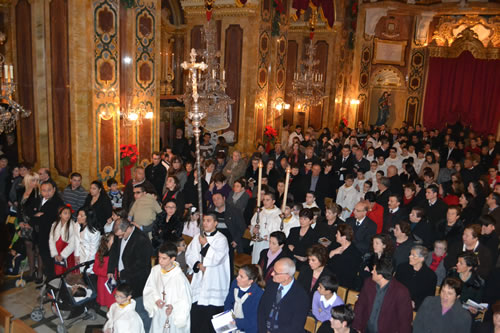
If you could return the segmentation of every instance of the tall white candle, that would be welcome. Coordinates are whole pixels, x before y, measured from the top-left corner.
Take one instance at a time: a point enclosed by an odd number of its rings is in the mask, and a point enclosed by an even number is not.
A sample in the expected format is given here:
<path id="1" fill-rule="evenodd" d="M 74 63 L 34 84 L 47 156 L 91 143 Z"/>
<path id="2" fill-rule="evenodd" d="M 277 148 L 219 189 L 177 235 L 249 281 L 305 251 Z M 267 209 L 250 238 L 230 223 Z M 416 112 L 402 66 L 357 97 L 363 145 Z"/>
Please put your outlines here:
<path id="1" fill-rule="evenodd" d="M 8 79 L 8 69 L 7 65 L 4 65 L 4 76 L 7 81 Z"/>
<path id="2" fill-rule="evenodd" d="M 258 169 L 259 167 L 258 176 L 258 180 L 257 199 L 257 207 L 260 208 L 261 204 L 261 196 L 262 178 L 262 171 L 263 165 L 262 161 L 259 161 Z"/>
<path id="3" fill-rule="evenodd" d="M 172 72 L 174 68 L 174 59 L 175 57 L 173 52 L 172 55 Z"/>
<path id="4" fill-rule="evenodd" d="M 290 174 L 291 170 L 289 165 L 286 169 L 285 187 L 284 192 L 282 207 L 282 213 L 284 213 L 286 208 L 287 197 L 289 185 Z"/>
<path id="5" fill-rule="evenodd" d="M 13 78 L 13 65 L 10 65 L 10 80 L 13 80 L 14 76 Z"/>
<path id="6" fill-rule="evenodd" d="M 225 80 L 225 70 L 223 70 L 223 78 L 222 78 L 224 82 Z"/>

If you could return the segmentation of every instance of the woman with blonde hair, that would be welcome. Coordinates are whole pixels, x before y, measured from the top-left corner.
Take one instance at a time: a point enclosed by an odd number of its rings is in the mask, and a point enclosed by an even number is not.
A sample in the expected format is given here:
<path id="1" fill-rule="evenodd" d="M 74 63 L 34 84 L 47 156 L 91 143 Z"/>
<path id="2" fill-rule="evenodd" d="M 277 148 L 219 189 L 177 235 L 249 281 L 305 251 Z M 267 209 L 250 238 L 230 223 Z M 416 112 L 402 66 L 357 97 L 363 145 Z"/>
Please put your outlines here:
<path id="1" fill-rule="evenodd" d="M 18 219 L 21 233 L 21 238 L 24 240 L 30 269 L 31 276 L 27 279 L 29 280 L 42 277 L 42 270 L 41 259 L 39 255 L 35 250 L 33 243 L 33 227 L 30 222 L 36 211 L 40 195 L 40 182 L 38 173 L 30 172 L 25 175 L 23 182 L 24 189 L 23 193 L 19 199 Z M 35 272 L 35 260 L 38 260 L 39 263 L 37 272 Z"/>

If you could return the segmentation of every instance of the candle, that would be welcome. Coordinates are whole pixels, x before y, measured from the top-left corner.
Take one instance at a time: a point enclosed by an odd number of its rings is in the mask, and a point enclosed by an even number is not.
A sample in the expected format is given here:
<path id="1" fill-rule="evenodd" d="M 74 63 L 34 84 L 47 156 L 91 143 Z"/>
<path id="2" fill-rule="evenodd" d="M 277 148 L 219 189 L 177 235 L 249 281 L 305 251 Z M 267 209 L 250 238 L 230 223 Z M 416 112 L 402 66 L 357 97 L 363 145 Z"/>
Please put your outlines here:
<path id="1" fill-rule="evenodd" d="M 13 65 L 10 65 L 10 80 L 13 80 Z"/>
<path id="2" fill-rule="evenodd" d="M 223 70 L 223 81 L 225 81 L 225 70 Z"/>
<path id="3" fill-rule="evenodd" d="M 172 53 L 172 70 L 173 72 L 174 64 L 174 53 Z"/>
<path id="4" fill-rule="evenodd" d="M 169 58 L 169 54 L 168 49 L 166 53 L 165 51 L 165 61 L 164 65 L 165 79 L 167 78 L 168 74 Z"/>
<path id="5" fill-rule="evenodd" d="M 286 173 L 285 184 L 284 194 L 282 206 L 282 213 L 284 213 L 286 208 L 286 204 L 288 191 L 289 185 L 290 174 L 291 170 L 289 165 L 286 169 Z"/>
<path id="6" fill-rule="evenodd" d="M 212 70 L 212 78 L 215 79 L 215 70 Z"/>
<path id="7" fill-rule="evenodd" d="M 4 65 L 4 76 L 7 81 L 8 79 L 8 69 L 7 65 Z"/>
<path id="8" fill-rule="evenodd" d="M 263 165 L 262 161 L 259 161 L 258 169 L 259 167 L 258 176 L 258 180 L 257 199 L 257 207 L 260 208 L 261 204 L 261 196 L 262 178 L 262 171 Z"/>

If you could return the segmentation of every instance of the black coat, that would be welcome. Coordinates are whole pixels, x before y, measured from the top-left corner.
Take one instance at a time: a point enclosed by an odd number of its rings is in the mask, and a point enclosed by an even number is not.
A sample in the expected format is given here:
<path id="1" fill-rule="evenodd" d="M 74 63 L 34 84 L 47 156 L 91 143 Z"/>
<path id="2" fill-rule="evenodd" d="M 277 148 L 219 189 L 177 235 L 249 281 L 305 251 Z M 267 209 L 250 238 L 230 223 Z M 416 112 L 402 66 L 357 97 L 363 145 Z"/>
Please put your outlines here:
<path id="1" fill-rule="evenodd" d="M 398 210 L 394 213 L 390 213 L 390 209 L 384 209 L 383 226 L 383 233 L 387 233 L 390 234 L 396 223 L 402 221 L 407 221 L 408 217 L 408 213 L 406 209 L 404 207 L 400 206 Z"/>
<path id="2" fill-rule="evenodd" d="M 265 249 L 261 251 L 259 259 L 258 264 L 262 269 L 264 281 L 265 280 L 267 284 L 272 279 L 272 275 L 271 275 L 274 270 L 274 264 L 280 259 L 286 257 L 292 259 L 293 259 L 293 255 L 292 254 L 285 245 L 284 245 L 280 254 L 268 265 L 268 259 L 267 254 L 269 249 Z"/>
<path id="3" fill-rule="evenodd" d="M 463 234 L 464 226 L 461 220 L 458 220 L 452 227 L 448 227 L 446 218 L 438 223 L 437 228 L 436 234 L 436 239 L 442 240 L 446 240 L 448 244 L 448 247 L 452 246 L 456 243 L 461 243 Z"/>
<path id="4" fill-rule="evenodd" d="M 413 267 L 408 263 L 399 265 L 396 271 L 395 278 L 400 282 L 407 287 L 410 293 L 412 300 L 416 304 L 414 309 L 416 312 L 427 296 L 434 296 L 437 282 L 437 275 L 424 263 L 419 271 L 415 271 Z"/>
<path id="5" fill-rule="evenodd" d="M 395 269 L 401 264 L 408 263 L 409 259 L 409 255 L 412 247 L 414 246 L 414 242 L 412 238 L 408 238 L 406 241 L 398 245 L 395 249 L 393 256 L 394 267 Z"/>
<path id="6" fill-rule="evenodd" d="M 483 245 L 480 242 L 474 253 L 476 253 L 478 257 L 480 264 L 477 269 L 477 272 L 481 278 L 486 279 L 494 265 L 491 254 L 488 248 Z M 444 265 L 447 271 L 448 271 L 455 266 L 458 260 L 458 255 L 463 252 L 463 242 L 458 242 L 453 245 L 448 247 L 447 255 L 444 259 Z"/>
<path id="7" fill-rule="evenodd" d="M 402 182 L 398 174 L 389 178 L 390 182 L 390 184 L 389 191 L 393 194 L 397 194 L 401 196 L 403 196 L 403 187 Z"/>
<path id="8" fill-rule="evenodd" d="M 38 213 L 44 213 L 40 216 L 34 216 L 31 219 L 29 224 L 35 229 L 36 233 L 37 241 L 41 254 L 48 254 L 50 257 L 49 242 L 49 238 L 50 232 L 52 225 L 58 218 L 59 208 L 65 205 L 64 203 L 58 194 L 53 194 L 55 195 L 51 198 L 42 206 L 43 199 L 40 195 L 35 204 L 35 208 L 34 215 Z"/>
<path id="9" fill-rule="evenodd" d="M 356 219 L 353 217 L 351 217 L 346 220 L 346 223 L 350 225 L 353 229 L 354 233 L 354 238 L 353 243 L 359 250 L 362 254 L 366 253 L 370 250 L 372 242 L 372 236 L 376 234 L 377 229 L 377 225 L 372 220 L 367 217 L 365 217 L 361 226 L 357 227 L 356 224 Z"/>
<path id="10" fill-rule="evenodd" d="M 306 257 L 306 252 L 308 248 L 317 243 L 317 235 L 314 229 L 311 226 L 306 233 L 301 239 L 300 234 L 300 227 L 291 228 L 289 235 L 286 242 L 286 245 L 293 245 L 295 249 L 291 252 L 295 255 Z"/>
<path id="11" fill-rule="evenodd" d="M 390 193 L 389 189 L 388 189 L 381 193 L 382 192 L 378 191 L 376 193 L 376 202 L 384 208 L 384 212 L 388 210 L 388 201 L 391 193 Z"/>
<path id="12" fill-rule="evenodd" d="M 231 236 L 231 240 L 228 241 L 233 241 L 237 243 L 237 247 L 236 248 L 239 253 L 242 253 L 243 249 L 242 244 L 242 238 L 246 228 L 246 225 L 243 214 L 240 210 L 233 206 L 225 205 L 224 217 L 224 221 Z M 212 213 L 216 213 L 215 211 L 211 211 Z"/>
<path id="13" fill-rule="evenodd" d="M 433 229 L 429 221 L 424 217 L 423 217 L 420 222 L 416 223 L 411 223 L 412 233 L 416 244 L 420 244 L 428 248 L 428 249 L 432 249 L 434 244 L 435 236 Z"/>
<path id="14" fill-rule="evenodd" d="M 307 293 L 300 285 L 297 281 L 293 281 L 293 284 L 290 289 L 282 299 L 279 304 L 278 325 L 278 332 L 295 333 L 303 333 L 307 315 L 311 306 Z M 268 332 L 266 325 L 268 319 L 275 300 L 279 284 L 271 282 L 265 290 L 260 301 L 258 312 L 258 332 Z"/>
<path id="15" fill-rule="evenodd" d="M 357 247 L 352 244 L 346 248 L 342 254 L 338 254 L 329 259 L 328 266 L 329 270 L 333 272 L 336 276 L 340 286 L 350 289 L 355 289 L 357 286 L 357 277 L 362 261 L 362 254 L 357 248 Z"/>
<path id="16" fill-rule="evenodd" d="M 312 287 L 311 287 L 313 276 L 313 271 L 309 265 L 305 265 L 298 276 L 297 281 L 304 289 L 308 293 L 310 300 L 310 304 L 312 304 L 313 296 L 319 285 L 319 281 L 323 276 L 332 275 L 334 274 L 326 267 L 325 267 L 316 281 Z"/>
<path id="17" fill-rule="evenodd" d="M 125 281 L 132 287 L 132 296 L 135 298 L 142 296 L 143 290 L 151 270 L 151 258 L 153 254 L 153 249 L 150 241 L 147 235 L 137 228 L 135 228 L 131 235 L 123 252 L 122 256 L 122 260 L 124 268 L 119 275 L 120 281 Z M 118 269 L 118 265 L 120 254 L 120 249 L 122 240 L 115 236 L 113 244 L 110 250 L 108 268 L 107 273 L 114 273 Z"/>
<path id="18" fill-rule="evenodd" d="M 113 208 L 112 209 L 112 204 L 110 199 L 108 195 L 102 190 L 96 202 L 92 206 L 91 204 L 92 196 L 89 194 L 87 197 L 83 206 L 94 211 L 97 221 L 97 227 L 102 234 L 104 228 L 105 223 L 106 225 L 108 219 L 111 217 Z"/>
<path id="19" fill-rule="evenodd" d="M 152 237 L 152 244 L 155 254 L 160 246 L 166 241 L 174 242 L 181 237 L 183 229 L 183 222 L 174 214 L 170 219 L 167 224 L 166 219 L 167 215 L 166 212 L 160 212 L 156 217 L 155 221 L 153 222 Z"/>
<path id="20" fill-rule="evenodd" d="M 438 198 L 436 202 L 431 206 L 429 204 L 428 200 L 425 200 L 424 204 L 421 206 L 423 207 L 425 212 L 425 216 L 428 218 L 435 231 L 437 228 L 438 222 L 446 218 L 446 215 L 448 207 L 446 203 L 445 203 L 440 199 Z"/>
<path id="21" fill-rule="evenodd" d="M 413 332 L 418 333 L 441 333 L 445 332 L 462 333 L 470 333 L 471 329 L 471 317 L 469 312 L 463 308 L 459 300 L 456 301 L 449 311 L 447 311 L 443 316 L 440 296 L 433 296 L 425 299 L 420 308 L 413 322 Z"/>
<path id="22" fill-rule="evenodd" d="M 161 162 L 156 166 L 152 163 L 146 167 L 145 171 L 146 179 L 154 186 L 157 196 L 161 196 L 165 182 L 167 173 L 167 170 L 164 165 Z"/>
<path id="23" fill-rule="evenodd" d="M 187 180 L 182 191 L 182 195 L 184 200 L 184 204 L 192 204 L 193 207 L 199 208 L 198 195 L 198 187 L 194 183 L 194 176 L 192 172 L 187 178 Z M 202 179 L 202 193 L 206 193 L 209 187 L 207 183 L 203 177 Z M 206 204 L 206 200 L 202 200 L 203 212 L 207 210 Z"/>
<path id="24" fill-rule="evenodd" d="M 342 156 L 338 156 L 334 162 L 333 169 L 336 175 L 338 180 L 340 179 L 340 175 L 343 175 L 345 181 L 345 177 L 349 174 L 352 174 L 354 169 L 354 159 L 350 154 L 349 156 L 344 162 Z"/>

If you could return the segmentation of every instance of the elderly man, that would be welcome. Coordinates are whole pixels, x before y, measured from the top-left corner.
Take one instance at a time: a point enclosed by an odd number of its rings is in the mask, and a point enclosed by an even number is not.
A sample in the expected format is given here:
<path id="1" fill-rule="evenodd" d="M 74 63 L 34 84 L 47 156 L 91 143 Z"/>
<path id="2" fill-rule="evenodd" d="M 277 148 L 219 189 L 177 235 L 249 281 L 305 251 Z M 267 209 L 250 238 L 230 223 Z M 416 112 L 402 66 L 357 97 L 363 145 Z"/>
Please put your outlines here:
<path id="1" fill-rule="evenodd" d="M 377 261 L 372 270 L 372 277 L 365 280 L 364 284 L 355 307 L 355 318 L 352 327 L 360 332 L 378 332 L 382 333 L 386 332 L 411 333 L 412 311 L 412 307 L 410 294 L 407 288 L 395 279 L 392 278 L 393 274 L 393 267 L 390 258 L 384 258 Z"/>
<path id="2" fill-rule="evenodd" d="M 151 270 L 151 257 L 153 254 L 153 249 L 150 241 L 146 235 L 140 230 L 131 224 L 127 219 L 119 218 L 114 225 L 114 231 L 115 239 L 110 250 L 108 269 L 108 278 L 114 278 L 115 271 L 118 272 L 118 278 L 123 283 L 128 283 L 132 289 L 132 295 L 136 302 L 136 310 L 143 322 L 145 331 L 148 332 L 151 321 L 147 312 L 144 307 L 142 295 L 147 280 Z"/>
<path id="3" fill-rule="evenodd" d="M 82 182 L 82 174 L 75 172 L 70 175 L 70 184 L 63 190 L 62 195 L 62 199 L 67 206 L 69 204 L 74 212 L 73 217 L 75 218 L 78 211 L 84 204 L 88 193 L 81 184 Z"/>
<path id="4" fill-rule="evenodd" d="M 304 332 L 304 328 L 306 317 L 310 307 L 310 300 L 305 290 L 295 281 L 294 276 L 296 268 L 294 262 L 288 258 L 283 258 L 274 263 L 274 270 L 272 273 L 272 282 L 269 283 L 260 301 L 258 312 L 258 331 L 263 332 L 276 333 L 274 332 L 300 333 Z"/>
<path id="5" fill-rule="evenodd" d="M 134 187 L 139 185 L 143 185 L 146 192 L 151 193 L 155 193 L 159 196 L 161 196 L 161 193 L 157 193 L 154 185 L 145 178 L 145 169 L 142 167 L 137 167 L 134 172 L 133 178 L 126 184 L 124 191 L 122 203 L 122 208 L 124 208 L 127 212 L 135 201 L 133 192 Z"/>
<path id="6" fill-rule="evenodd" d="M 246 168 L 246 164 L 244 160 L 243 160 L 239 151 L 234 151 L 232 155 L 232 159 L 230 159 L 224 168 L 222 172 L 227 179 L 227 183 L 232 186 L 236 180 L 245 175 Z"/>
<path id="7" fill-rule="evenodd" d="M 370 219 L 366 216 L 368 211 L 368 204 L 365 202 L 360 202 L 354 206 L 354 217 L 351 217 L 346 220 L 346 223 L 351 226 L 354 232 L 354 238 L 353 243 L 359 250 L 363 254 L 368 253 L 371 247 L 371 241 L 372 236 L 376 234 L 377 229 L 377 225 Z"/>

